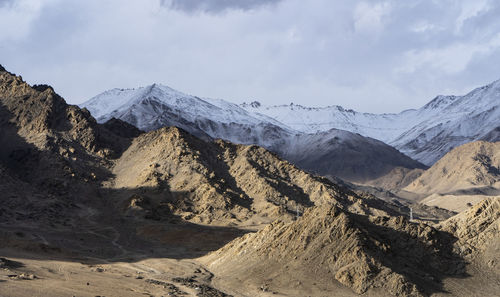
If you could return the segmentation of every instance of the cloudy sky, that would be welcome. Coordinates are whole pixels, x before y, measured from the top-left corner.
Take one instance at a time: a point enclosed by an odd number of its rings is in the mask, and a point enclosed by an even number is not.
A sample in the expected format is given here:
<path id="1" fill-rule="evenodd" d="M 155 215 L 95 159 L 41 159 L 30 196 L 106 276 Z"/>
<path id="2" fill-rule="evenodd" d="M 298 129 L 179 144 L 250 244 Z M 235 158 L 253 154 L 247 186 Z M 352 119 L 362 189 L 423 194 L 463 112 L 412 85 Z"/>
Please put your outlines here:
<path id="1" fill-rule="evenodd" d="M 286 104 L 291 102 L 312 106 L 338 105 L 366 112 L 393 112 L 419 107 L 439 94 L 463 94 L 474 88 L 500 79 L 500 1 L 494 0 L 334 0 L 85 0 L 0 0 L 0 63 L 11 72 L 20 74 L 30 83 L 49 83 L 70 103 L 80 103 L 107 89 L 143 86 L 154 82 L 164 84 L 193 95 L 221 98 L 234 102 L 258 100 L 266 104 Z"/>

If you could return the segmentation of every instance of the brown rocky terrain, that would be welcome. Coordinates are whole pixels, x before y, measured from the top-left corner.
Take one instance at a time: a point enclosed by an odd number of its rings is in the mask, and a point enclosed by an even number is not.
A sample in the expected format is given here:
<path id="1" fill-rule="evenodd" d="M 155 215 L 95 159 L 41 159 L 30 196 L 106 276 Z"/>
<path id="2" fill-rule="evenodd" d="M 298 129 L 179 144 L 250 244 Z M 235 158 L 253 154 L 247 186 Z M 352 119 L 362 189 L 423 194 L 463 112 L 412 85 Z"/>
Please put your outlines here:
<path id="1" fill-rule="evenodd" d="M 401 190 L 407 186 L 422 175 L 426 171 L 420 168 L 412 169 L 401 167 L 396 167 L 389 172 L 385 175 L 376 179 L 365 182 L 364 184 L 367 185 L 378 187 L 388 190 L 395 191 Z"/>
<path id="2" fill-rule="evenodd" d="M 458 239 L 455 244 L 455 248 L 456 252 L 466 259 L 486 269 L 492 269 L 498 277 L 500 274 L 500 238 L 499 234 L 500 228 L 500 198 L 491 197 L 481 201 L 469 209 L 439 224 L 438 228 L 452 234 Z"/>
<path id="3" fill-rule="evenodd" d="M 383 201 L 363 192 L 356 192 L 329 180 L 303 171 L 266 150 L 256 146 L 237 145 L 223 141 L 206 142 L 178 128 L 169 127 L 145 133 L 117 119 L 99 125 L 85 109 L 69 105 L 49 86 L 30 86 L 19 77 L 0 69 L 0 141 L 0 196 L 0 296 L 230 296 L 270 296 L 273 290 L 277 296 L 351 296 L 362 294 L 415 296 L 438 293 L 447 289 L 446 277 L 466 277 L 467 266 L 457 245 L 462 227 L 451 227 L 456 223 L 446 223 L 441 230 L 421 222 L 409 222 L 407 205 Z M 483 211 L 485 223 L 492 211 Z M 495 234 L 497 229 L 488 229 L 487 234 Z M 488 259 L 497 257 L 493 249 Z M 293 222 L 297 212 L 302 216 Z M 464 225 L 457 220 L 456 226 Z"/>
<path id="4" fill-rule="evenodd" d="M 478 194 L 482 191 L 494 190 L 500 188 L 500 142 L 493 143 L 481 141 L 468 143 L 456 148 L 448 153 L 418 178 L 405 188 L 405 190 L 421 194 L 429 194 L 436 193 L 445 194 L 474 189 Z"/>
<path id="5" fill-rule="evenodd" d="M 288 288 L 287 295 L 294 296 L 293 291 L 334 296 L 341 284 L 351 288 L 354 292 L 371 296 L 434 296 L 446 291 L 455 296 L 495 296 L 499 288 L 499 235 L 500 199 L 492 198 L 483 201 L 469 210 L 451 218 L 434 227 L 421 223 L 412 223 L 401 217 L 384 217 L 360 216 L 332 207 L 315 207 L 308 210 L 303 217 L 292 223 L 275 222 L 258 232 L 238 238 L 219 250 L 202 259 L 217 276 L 222 286 L 229 286 L 233 283 L 239 283 L 241 291 L 245 290 L 282 292 L 283 288 Z M 484 287 L 471 290 L 459 280 L 474 273 L 476 281 L 484 280 Z M 347 292 L 339 296 L 350 296 Z"/>
<path id="6" fill-rule="evenodd" d="M 258 288 L 261 283 L 269 290 L 278 291 L 285 286 L 299 290 L 303 287 L 309 290 L 333 293 L 339 285 L 347 286 L 359 295 L 364 293 L 375 294 L 382 292 L 396 296 L 425 296 L 440 290 L 442 280 L 446 275 L 459 276 L 464 273 L 465 263 L 451 251 L 453 238 L 448 234 L 422 223 L 411 223 L 402 217 L 362 216 L 343 211 L 334 206 L 324 206 L 311 208 L 298 220 L 292 223 L 276 222 L 254 234 L 249 234 L 237 239 L 204 259 L 210 269 L 222 277 L 235 278 L 243 285 Z"/>
<path id="7" fill-rule="evenodd" d="M 0 150 L 0 253 L 3 258 L 0 276 L 0 296 L 133 296 L 156 295 L 227 296 L 210 285 L 211 274 L 190 259 L 216 248 L 246 231 L 228 227 L 215 228 L 191 224 L 156 206 L 147 209 L 148 199 L 136 196 L 146 189 L 105 189 L 102 184 L 114 178 L 112 171 L 115 162 L 130 145 L 132 139 L 143 133 L 134 127 L 117 120 L 112 120 L 102 125 L 98 124 L 86 110 L 68 104 L 48 86 L 30 86 L 19 77 L 7 72 L 2 68 L 0 72 L 0 139 L 2 143 Z M 130 199 L 130 206 L 139 210 L 139 214 L 123 210 L 123 201 L 115 197 Z M 191 279 L 187 283 L 179 278 Z"/>
<path id="8" fill-rule="evenodd" d="M 306 173 L 288 162 L 280 159 L 274 154 L 258 146 L 237 145 L 220 140 L 213 142 L 205 142 L 178 128 L 170 127 L 146 133 L 134 139 L 131 145 L 115 163 L 112 169 L 113 178 L 104 184 L 107 189 L 139 189 L 155 203 L 163 203 L 176 213 L 193 222 L 224 224 L 240 224 L 256 216 L 267 221 L 295 215 L 297 211 L 301 212 L 306 208 L 316 204 L 330 203 L 357 213 L 368 214 L 396 214 L 399 210 L 398 206 L 387 204 L 373 197 L 366 197 L 362 199 L 354 193 L 323 178 Z"/>
<path id="9" fill-rule="evenodd" d="M 479 141 L 468 143 L 454 149 L 448 153 L 420 176 L 402 190 L 413 193 L 418 196 L 421 203 L 428 205 L 441 207 L 455 211 L 462 211 L 485 198 L 492 196 L 498 197 L 500 193 L 500 142 L 493 143 L 484 141 Z"/>

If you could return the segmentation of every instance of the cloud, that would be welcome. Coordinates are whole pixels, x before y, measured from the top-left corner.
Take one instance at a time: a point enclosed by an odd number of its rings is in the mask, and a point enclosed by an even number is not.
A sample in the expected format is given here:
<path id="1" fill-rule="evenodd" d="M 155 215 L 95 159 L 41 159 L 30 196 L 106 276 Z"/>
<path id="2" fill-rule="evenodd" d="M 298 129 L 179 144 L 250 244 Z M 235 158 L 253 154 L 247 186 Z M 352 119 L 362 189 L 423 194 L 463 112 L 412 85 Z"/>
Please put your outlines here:
<path id="1" fill-rule="evenodd" d="M 490 0 L 479 0 L 475 1 L 463 1 L 461 4 L 461 12 L 456 21 L 455 33 L 459 33 L 461 30 L 465 22 L 473 18 L 478 16 L 483 13 L 488 11 L 490 8 L 489 4 Z"/>
<path id="2" fill-rule="evenodd" d="M 500 47 L 498 35 L 500 31 L 500 2 L 491 0 L 476 6 L 476 0 L 414 0 L 410 1 L 388 0 L 290 0 L 272 1 L 185 1 L 133 0 L 16 0 L 0 7 L 0 26 L 9 30 L 0 30 L 0 63 L 10 71 L 21 74 L 29 83 L 49 83 L 71 103 L 79 103 L 105 90 L 117 87 L 135 87 L 158 82 L 194 95 L 223 98 L 236 103 L 255 99 L 267 104 L 299 103 L 312 106 L 338 105 L 366 112 L 396 112 L 403 109 L 419 107 L 439 93 L 457 94 L 500 78 L 496 65 L 500 64 Z"/>
<path id="3" fill-rule="evenodd" d="M 191 13 L 196 12 L 219 13 L 228 10 L 248 10 L 258 8 L 265 5 L 276 4 L 282 0 L 240 0 L 236 1 L 232 0 L 160 0 L 162 6 L 172 9 L 183 11 Z"/>
<path id="4" fill-rule="evenodd" d="M 410 29 L 414 32 L 419 33 L 425 33 L 437 30 L 439 30 L 439 28 L 435 25 L 424 21 L 421 22 L 416 24 Z"/>
<path id="5" fill-rule="evenodd" d="M 13 5 L 11 4 L 15 1 L 13 0 L 0 0 L 0 7 L 9 5 Z"/>
<path id="6" fill-rule="evenodd" d="M 375 3 L 361 2 L 356 5 L 354 12 L 354 27 L 357 32 L 376 32 L 382 30 L 384 26 L 384 19 L 390 14 L 391 6 L 389 2 Z"/>
<path id="7" fill-rule="evenodd" d="M 408 73 L 415 72 L 422 69 L 431 69 L 435 72 L 442 72 L 446 74 L 455 74 L 464 71 L 472 60 L 478 55 L 490 55 L 492 52 L 500 50 L 500 33 L 485 42 L 477 43 L 457 43 L 446 47 L 435 49 L 413 50 L 410 51 L 405 54 L 406 62 L 399 70 L 403 73 Z"/>
<path id="8" fill-rule="evenodd" d="M 0 31 L 0 42 L 10 40 L 20 40 L 26 37 L 30 32 L 32 23 L 39 15 L 43 4 L 41 0 L 0 0 L 0 27 L 5 29 Z"/>

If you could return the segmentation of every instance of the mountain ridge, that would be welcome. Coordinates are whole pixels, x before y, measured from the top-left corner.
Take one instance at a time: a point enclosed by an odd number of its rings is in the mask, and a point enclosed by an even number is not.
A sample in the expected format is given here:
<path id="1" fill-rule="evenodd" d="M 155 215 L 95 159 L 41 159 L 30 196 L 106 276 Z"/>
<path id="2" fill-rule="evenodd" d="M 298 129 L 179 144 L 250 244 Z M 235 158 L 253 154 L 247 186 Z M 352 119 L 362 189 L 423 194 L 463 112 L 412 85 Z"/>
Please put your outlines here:
<path id="1" fill-rule="evenodd" d="M 155 84 L 146 87 L 135 89 L 114 89 L 96 96 L 80 106 L 87 108 L 101 123 L 115 117 L 134 125 L 143 130 L 149 131 L 166 126 L 176 126 L 206 140 L 218 138 L 241 144 L 257 144 L 277 153 L 290 161 L 300 165 L 305 169 L 325 175 L 334 175 L 354 181 L 363 181 L 380 177 L 395 167 L 423 168 L 424 166 L 379 141 L 360 136 L 350 132 L 331 129 L 320 134 L 305 134 L 295 130 L 265 115 L 249 112 L 235 104 L 219 99 L 202 98 L 185 94 L 161 85 Z M 347 158 L 348 154 L 367 159 L 381 150 L 387 154 L 378 154 L 377 165 L 373 165 L 370 170 L 364 170 L 368 163 L 364 164 L 355 158 Z M 348 165 L 350 172 L 345 172 L 338 162 L 342 162 Z M 330 157 L 319 162 L 319 157 L 326 155 Z M 358 139 L 358 145 L 354 144 L 352 139 Z M 323 166 L 326 161 L 329 165 Z M 316 144 L 323 143 L 321 147 Z"/>
<path id="2" fill-rule="evenodd" d="M 449 96 L 439 95 L 420 108 L 405 110 L 399 113 L 386 113 L 382 114 L 362 113 L 336 106 L 332 106 L 321 108 L 309 108 L 294 104 L 274 106 L 265 106 L 258 102 L 242 105 L 245 109 L 272 117 L 299 131 L 313 133 L 331 128 L 336 128 L 350 131 L 381 140 L 395 147 L 402 152 L 423 163 L 430 166 L 452 148 L 467 142 L 481 139 L 487 135 L 482 130 L 491 130 L 500 126 L 499 114 L 500 104 L 500 79 L 489 84 L 475 89 L 462 96 Z M 489 140 L 500 140 L 498 137 Z"/>
<path id="3" fill-rule="evenodd" d="M 276 145 L 263 139 L 257 139 L 259 133 L 255 133 L 252 140 L 241 138 L 241 131 L 251 131 L 250 125 L 263 125 L 274 132 L 274 137 L 285 137 L 280 134 L 315 134 L 337 129 L 348 131 L 379 140 L 394 147 L 414 159 L 428 166 L 432 165 L 449 150 L 464 143 L 485 138 L 491 141 L 500 141 L 500 136 L 495 133 L 487 134 L 484 130 L 493 131 L 500 126 L 500 79 L 487 85 L 477 88 L 462 96 L 446 95 L 439 95 L 418 109 L 410 109 L 395 113 L 385 113 L 379 114 L 363 113 L 337 105 L 322 107 L 309 107 L 297 104 L 266 106 L 256 100 L 249 103 L 235 104 L 219 99 L 204 98 L 185 94 L 163 85 L 157 84 L 135 89 L 113 89 L 96 96 L 81 105 L 88 108 L 96 117 L 100 123 L 112 117 L 120 118 L 145 130 L 155 129 L 166 125 L 175 125 L 189 130 L 188 123 L 172 120 L 177 117 L 197 125 L 198 136 L 202 135 L 201 130 L 213 138 L 221 138 L 245 144 L 255 143 L 270 148 L 279 147 L 282 143 Z M 152 95 L 149 105 L 157 105 L 157 109 L 147 107 L 146 104 L 140 105 L 140 90 L 163 88 L 166 95 Z M 230 135 L 229 131 L 218 133 L 228 127 L 216 127 L 221 123 L 229 127 L 234 122 L 245 126 L 234 128 L 236 135 Z M 123 92 L 137 93 L 136 104 L 123 101 Z M 197 123 L 194 115 L 205 117 L 210 113 L 208 124 Z M 188 100 L 192 106 L 187 107 L 181 100 Z M 106 104 L 115 104 L 117 108 L 109 108 Z M 175 97 L 177 101 L 165 100 L 162 96 L 171 99 Z M 165 105 L 171 107 L 162 110 Z"/>

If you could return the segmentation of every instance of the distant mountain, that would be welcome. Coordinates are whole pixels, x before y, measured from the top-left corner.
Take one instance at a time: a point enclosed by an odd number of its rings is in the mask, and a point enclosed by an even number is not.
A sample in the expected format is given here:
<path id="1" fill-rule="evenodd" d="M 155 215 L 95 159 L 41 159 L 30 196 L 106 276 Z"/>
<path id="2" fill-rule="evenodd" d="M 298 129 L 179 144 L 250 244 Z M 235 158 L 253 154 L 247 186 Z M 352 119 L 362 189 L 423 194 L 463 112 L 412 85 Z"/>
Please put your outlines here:
<path id="1" fill-rule="evenodd" d="M 398 114 L 381 114 L 361 113 L 351 110 L 347 110 L 339 106 L 332 106 L 321 108 L 312 108 L 294 104 L 274 106 L 265 106 L 257 102 L 241 105 L 245 110 L 271 117 L 298 131 L 313 133 L 324 131 L 334 128 L 346 130 L 377 139 L 389 144 L 416 160 L 430 166 L 455 147 L 465 143 L 477 140 L 499 141 L 500 113 L 500 80 L 486 86 L 478 88 L 463 96 L 438 96 L 420 109 L 404 111 Z"/>
<path id="2" fill-rule="evenodd" d="M 105 122 L 112 118 L 121 119 L 137 127 L 142 130 L 149 131 L 168 126 L 175 126 L 183 129 L 199 137 L 205 138 L 209 137 L 229 139 L 242 143 L 250 144 L 259 143 L 268 146 L 275 143 L 277 138 L 281 138 L 282 134 L 293 133 L 293 131 L 280 123 L 264 115 L 250 113 L 237 105 L 221 100 L 204 98 L 188 95 L 159 84 L 154 84 L 146 87 L 135 89 L 114 89 L 103 93 L 80 105 L 88 109 L 98 122 Z"/>
<path id="3" fill-rule="evenodd" d="M 417 169 L 426 168 L 423 165 L 409 158 L 394 148 L 376 139 L 361 136 L 361 135 L 342 130 L 332 129 L 328 131 L 311 134 L 299 134 L 287 139 L 284 145 L 278 149 L 278 153 L 298 166 L 325 176 L 330 175 L 337 176 L 349 181 L 360 182 L 366 182 L 385 175 L 396 168 Z"/>
<path id="4" fill-rule="evenodd" d="M 484 191 L 490 192 L 496 189 L 500 194 L 500 142 L 493 143 L 482 141 L 479 141 L 465 144 L 454 149 L 448 153 L 409 185 L 405 189 L 412 192 L 423 194 L 450 194 L 454 193 L 475 190 L 477 195 Z"/>
<path id="5" fill-rule="evenodd" d="M 468 209 L 471 205 L 475 204 L 488 197 L 500 195 L 500 142 L 493 143 L 482 141 L 477 141 L 462 145 L 453 149 L 444 156 L 430 168 L 424 172 L 407 186 L 403 190 L 417 194 L 423 198 L 420 202 L 430 206 L 435 206 L 458 212 Z"/>
<path id="6" fill-rule="evenodd" d="M 333 129 L 312 134 L 300 132 L 268 116 L 246 110 L 242 107 L 219 99 L 202 98 L 181 93 L 166 86 L 155 84 L 150 86 L 136 89 L 114 89 L 98 95 L 81 105 L 86 108 L 102 123 L 114 118 L 125 121 L 143 130 L 149 131 L 166 126 L 176 126 L 204 139 L 222 139 L 241 144 L 257 144 L 274 152 L 305 169 L 324 175 L 334 175 L 352 181 L 367 181 L 382 176 L 395 167 L 420 168 L 425 167 L 380 141 L 364 137 L 354 133 Z"/>
<path id="7" fill-rule="evenodd" d="M 500 140 L 500 87 L 500 80 L 476 89 L 464 96 L 438 96 L 421 108 L 409 110 L 396 114 L 380 114 L 362 113 L 336 106 L 317 108 L 307 107 L 295 104 L 272 106 L 266 106 L 256 101 L 237 105 L 218 99 L 203 98 L 187 95 L 162 85 L 155 84 L 147 87 L 135 89 L 114 89 L 103 93 L 80 105 L 89 109 L 99 122 L 103 122 L 113 117 L 121 119 L 147 131 L 169 125 L 180 127 L 198 136 L 208 138 L 220 138 L 244 144 L 259 144 L 278 153 L 293 135 L 314 134 L 326 132 L 335 129 L 348 131 L 379 140 L 394 147 L 412 158 L 430 166 L 455 147 L 468 142 L 479 140 L 496 141 Z"/>

